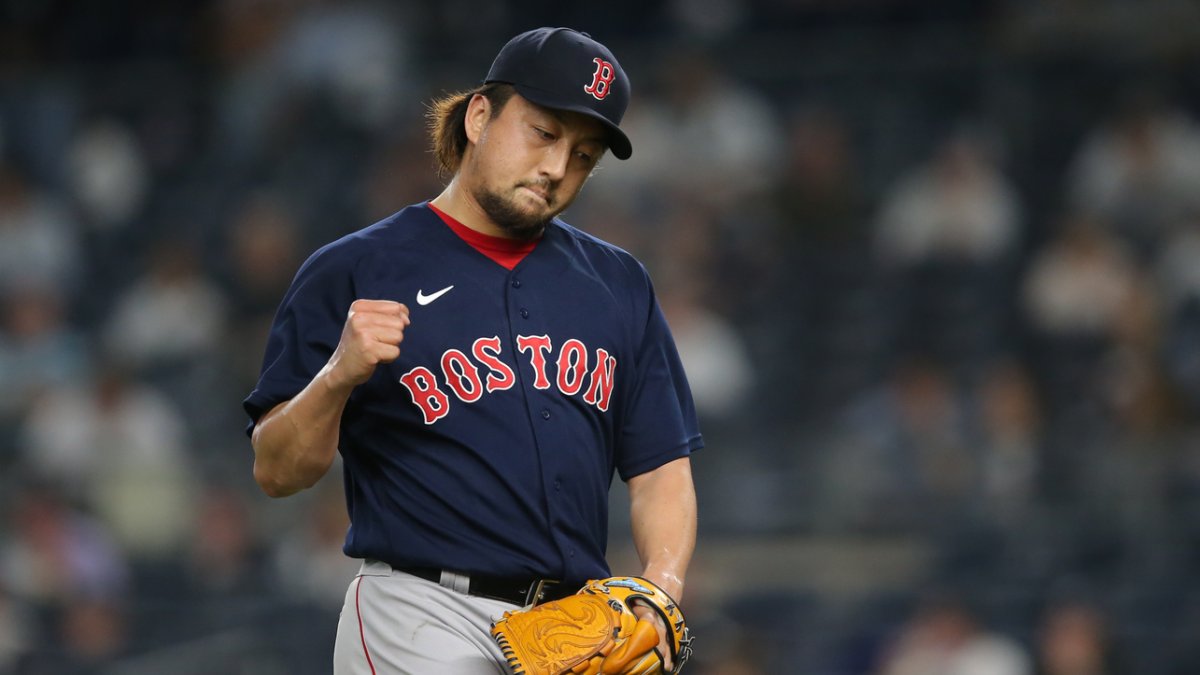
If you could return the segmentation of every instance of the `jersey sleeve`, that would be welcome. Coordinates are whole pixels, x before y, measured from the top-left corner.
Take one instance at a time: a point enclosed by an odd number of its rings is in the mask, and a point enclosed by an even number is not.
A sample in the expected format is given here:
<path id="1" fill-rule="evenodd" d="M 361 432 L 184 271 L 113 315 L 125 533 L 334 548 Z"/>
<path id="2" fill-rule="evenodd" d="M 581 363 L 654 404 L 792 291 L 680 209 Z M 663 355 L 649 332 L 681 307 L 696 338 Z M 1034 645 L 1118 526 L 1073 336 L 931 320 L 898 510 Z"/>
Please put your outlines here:
<path id="1" fill-rule="evenodd" d="M 648 278 L 644 280 L 649 295 L 644 329 L 637 352 L 633 382 L 625 402 L 615 467 L 624 481 L 671 461 L 688 455 L 704 446 L 689 385 L 671 333 Z"/>
<path id="2" fill-rule="evenodd" d="M 283 299 L 272 324 L 257 385 L 244 401 L 243 406 L 250 419 L 246 432 L 250 433 L 261 416 L 279 404 L 297 395 L 325 365 L 337 346 L 349 307 L 355 297 L 353 266 L 342 253 L 328 247 L 316 253 L 301 267 Z"/>

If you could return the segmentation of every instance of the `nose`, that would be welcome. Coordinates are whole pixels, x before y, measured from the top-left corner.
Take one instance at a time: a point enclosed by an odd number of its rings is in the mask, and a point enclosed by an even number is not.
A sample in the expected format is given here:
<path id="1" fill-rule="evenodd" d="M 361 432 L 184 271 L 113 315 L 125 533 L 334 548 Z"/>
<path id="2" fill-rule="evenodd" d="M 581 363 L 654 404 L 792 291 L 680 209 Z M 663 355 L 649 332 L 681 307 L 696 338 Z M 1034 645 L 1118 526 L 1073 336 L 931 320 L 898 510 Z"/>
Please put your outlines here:
<path id="1" fill-rule="evenodd" d="M 540 173 L 552 182 L 560 181 L 565 175 L 570 157 L 571 151 L 569 144 L 561 139 L 546 148 L 545 153 L 539 167 Z"/>

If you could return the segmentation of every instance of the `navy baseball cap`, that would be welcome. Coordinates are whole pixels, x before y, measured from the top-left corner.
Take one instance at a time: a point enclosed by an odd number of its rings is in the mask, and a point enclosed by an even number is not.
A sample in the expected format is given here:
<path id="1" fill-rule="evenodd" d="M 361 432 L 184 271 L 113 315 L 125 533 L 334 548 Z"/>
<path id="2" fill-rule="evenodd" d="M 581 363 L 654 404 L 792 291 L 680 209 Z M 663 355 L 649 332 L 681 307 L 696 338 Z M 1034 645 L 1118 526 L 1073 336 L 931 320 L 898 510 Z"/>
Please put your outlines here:
<path id="1" fill-rule="evenodd" d="M 608 131 L 608 143 L 613 155 L 623 160 L 631 156 L 632 148 L 629 139 L 618 127 L 629 103 L 631 91 L 629 80 L 610 50 L 585 33 L 566 28 L 538 28 L 516 36 L 503 47 L 495 59 L 484 82 L 510 83 L 522 97 L 541 106 L 580 113 L 599 120 Z"/>

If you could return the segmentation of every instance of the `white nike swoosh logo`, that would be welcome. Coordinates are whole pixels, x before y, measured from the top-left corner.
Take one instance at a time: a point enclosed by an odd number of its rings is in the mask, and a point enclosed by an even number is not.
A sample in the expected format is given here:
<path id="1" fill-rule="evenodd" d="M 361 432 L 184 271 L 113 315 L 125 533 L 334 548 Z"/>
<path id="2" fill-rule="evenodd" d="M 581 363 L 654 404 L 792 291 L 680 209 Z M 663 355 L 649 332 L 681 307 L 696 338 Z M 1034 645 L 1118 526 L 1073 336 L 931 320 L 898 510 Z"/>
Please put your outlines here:
<path id="1" fill-rule="evenodd" d="M 426 296 L 420 289 L 417 294 L 417 301 L 419 305 L 424 306 L 429 304 L 436 300 L 440 297 L 455 287 L 452 285 Z"/>

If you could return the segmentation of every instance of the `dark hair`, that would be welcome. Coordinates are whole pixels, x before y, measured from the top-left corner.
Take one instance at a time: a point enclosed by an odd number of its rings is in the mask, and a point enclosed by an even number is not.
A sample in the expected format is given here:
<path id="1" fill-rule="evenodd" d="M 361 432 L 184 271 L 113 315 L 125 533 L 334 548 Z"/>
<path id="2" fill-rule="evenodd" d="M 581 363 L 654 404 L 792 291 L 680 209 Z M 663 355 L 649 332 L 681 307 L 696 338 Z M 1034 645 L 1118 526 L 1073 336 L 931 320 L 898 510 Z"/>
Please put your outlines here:
<path id="1" fill-rule="evenodd" d="M 488 83 L 471 90 L 452 93 L 433 100 L 429 105 L 426 115 L 432 150 L 436 158 L 440 170 L 448 175 L 458 172 L 468 141 L 465 131 L 465 116 L 469 102 L 477 94 L 485 96 L 491 104 L 491 119 L 498 115 L 515 91 L 512 85 L 501 83 Z"/>

